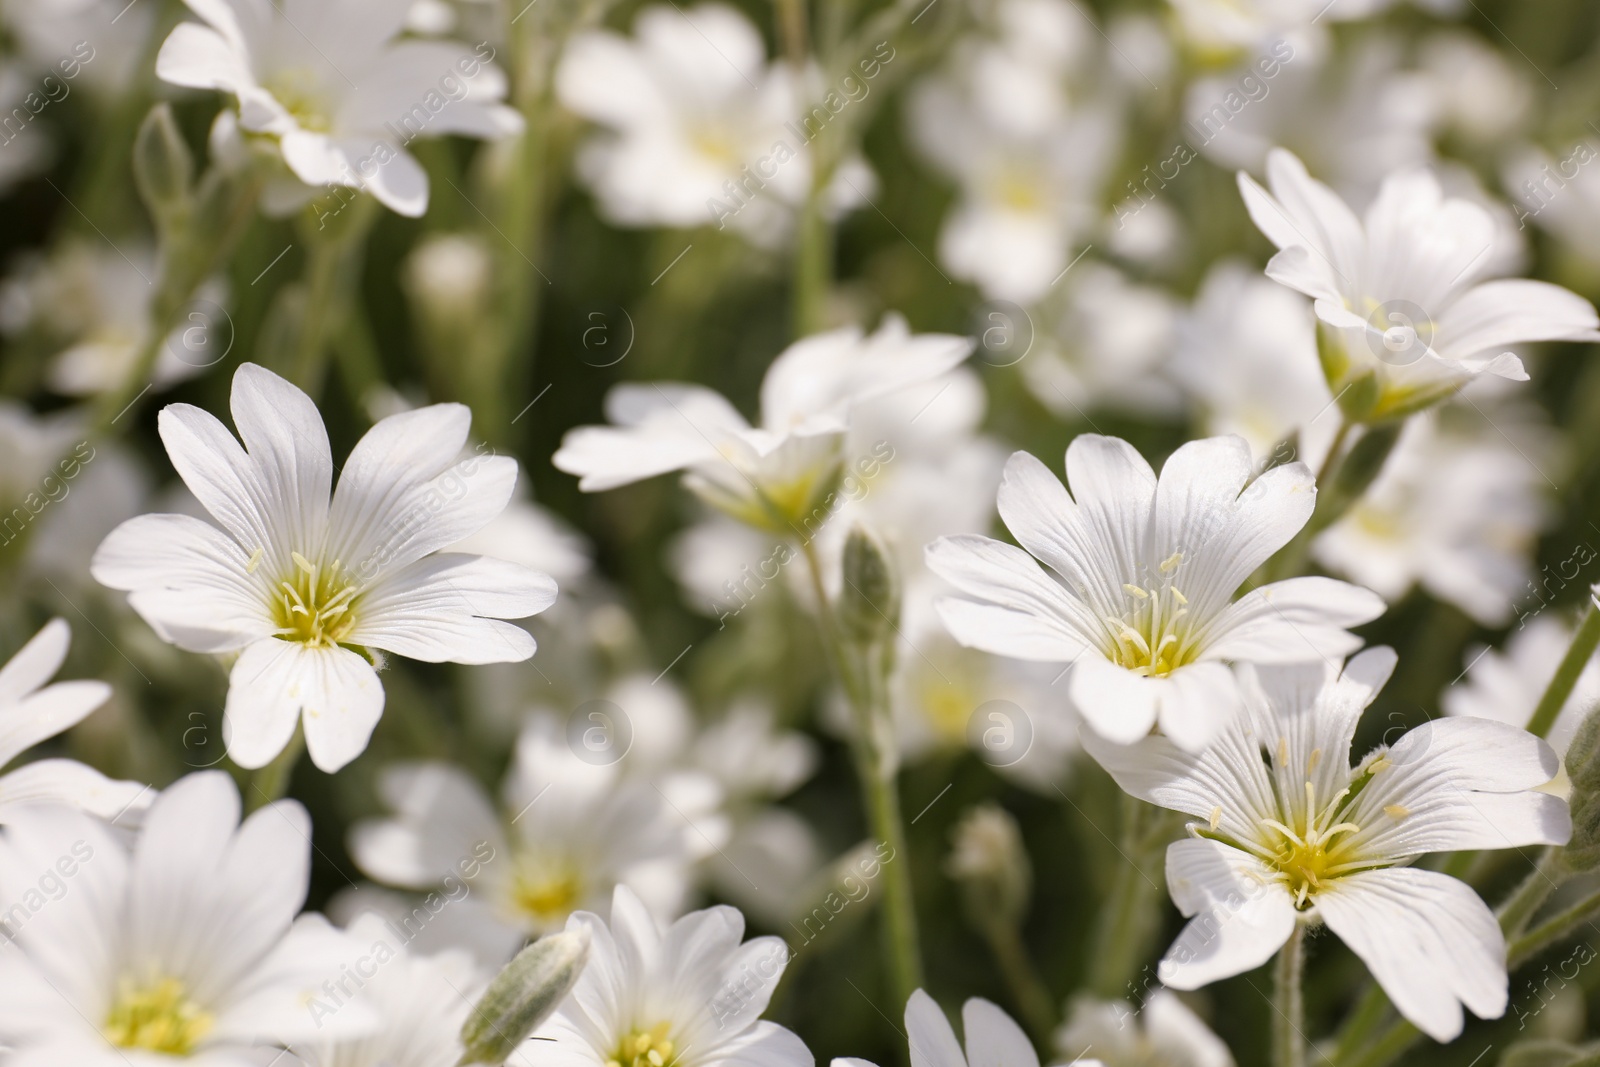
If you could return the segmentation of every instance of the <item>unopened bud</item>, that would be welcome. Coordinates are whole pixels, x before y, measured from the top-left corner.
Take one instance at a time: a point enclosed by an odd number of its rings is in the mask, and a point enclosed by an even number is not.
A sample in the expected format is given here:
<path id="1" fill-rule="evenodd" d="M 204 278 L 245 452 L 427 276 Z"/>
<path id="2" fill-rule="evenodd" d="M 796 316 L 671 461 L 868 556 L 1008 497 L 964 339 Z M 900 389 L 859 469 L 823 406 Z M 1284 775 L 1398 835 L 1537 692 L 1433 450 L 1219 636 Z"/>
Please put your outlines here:
<path id="1" fill-rule="evenodd" d="M 1585 1050 L 1562 1041 L 1550 1040 L 1535 1040 L 1517 1044 L 1509 1047 L 1499 1060 L 1500 1067 L 1570 1067 L 1581 1062 L 1588 1062 Z"/>
<path id="2" fill-rule="evenodd" d="M 1574 791 L 1574 802 L 1579 794 L 1600 792 L 1600 709 L 1596 709 L 1584 718 L 1575 732 L 1565 754 L 1565 766 Z"/>
<path id="3" fill-rule="evenodd" d="M 839 623 L 846 639 L 863 644 L 873 644 L 881 641 L 893 630 L 899 615 L 898 583 L 894 568 L 883 545 L 863 527 L 858 525 L 848 533 L 843 552 L 842 569 L 843 581 L 838 604 Z"/>
<path id="4" fill-rule="evenodd" d="M 170 105 L 162 101 L 150 110 L 137 131 L 133 155 L 133 168 L 136 186 L 149 211 L 163 229 L 186 217 L 192 203 L 193 159 L 189 149 L 176 125 Z"/>
<path id="5" fill-rule="evenodd" d="M 1016 928 L 1025 916 L 1032 891 L 1032 872 L 1019 829 L 1013 817 L 996 803 L 986 802 L 968 809 L 952 831 L 952 848 L 945 865 L 946 873 L 961 887 L 971 921 L 981 929 L 998 923 Z"/>
<path id="6" fill-rule="evenodd" d="M 572 989 L 585 968 L 591 940 L 588 928 L 580 926 L 543 937 L 526 947 L 494 978 L 463 1026 L 460 1037 L 465 1051 L 457 1067 L 472 1064 L 502 1065 L 528 1036 L 552 1014 Z"/>

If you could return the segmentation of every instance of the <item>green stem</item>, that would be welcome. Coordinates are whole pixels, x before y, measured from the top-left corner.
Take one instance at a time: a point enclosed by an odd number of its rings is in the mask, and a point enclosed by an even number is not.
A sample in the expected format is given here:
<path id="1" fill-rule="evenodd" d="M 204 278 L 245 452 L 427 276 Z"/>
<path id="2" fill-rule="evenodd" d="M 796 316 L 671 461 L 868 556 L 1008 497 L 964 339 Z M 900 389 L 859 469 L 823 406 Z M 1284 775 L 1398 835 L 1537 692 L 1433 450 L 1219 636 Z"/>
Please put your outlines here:
<path id="1" fill-rule="evenodd" d="M 1110 893 L 1101 910 L 1091 960 L 1088 983 L 1098 996 L 1108 999 L 1123 997 L 1139 963 L 1143 959 L 1162 895 L 1145 870 L 1147 845 L 1152 816 L 1157 809 L 1123 793 L 1121 805 L 1121 861 L 1117 867 Z"/>
<path id="2" fill-rule="evenodd" d="M 1600 893 L 1596 893 L 1554 916 L 1511 942 L 1508 948 L 1508 970 L 1515 970 L 1545 949 L 1569 936 L 1580 927 L 1591 923 L 1596 916 L 1600 916 Z"/>
<path id="3" fill-rule="evenodd" d="M 1016 1000 L 1024 1020 L 1037 1041 L 1046 1045 L 1050 1044 L 1056 1025 L 1055 1001 L 1029 957 L 1016 927 L 1010 923 L 998 922 L 989 925 L 984 932 L 1003 977 Z"/>
<path id="4" fill-rule="evenodd" d="M 293 769 L 305 746 L 303 731 L 297 723 L 294 734 L 281 752 L 269 763 L 253 772 L 250 779 L 250 788 L 245 799 L 246 811 L 254 811 L 285 796 L 292 777 Z"/>
<path id="5" fill-rule="evenodd" d="M 852 750 L 872 834 L 879 842 L 889 844 L 893 857 L 883 865 L 884 893 L 883 910 L 884 953 L 898 1008 L 923 984 L 909 857 L 896 784 L 898 761 L 887 708 L 886 661 L 883 656 L 853 654 L 840 634 L 822 578 L 821 564 L 811 541 L 802 541 L 800 546 L 807 563 L 817 606 L 819 625 L 853 712 Z"/>
<path id="6" fill-rule="evenodd" d="M 1333 1062 L 1344 1063 L 1355 1055 L 1363 1046 L 1374 1029 L 1386 1019 L 1390 1002 L 1381 987 L 1369 981 L 1365 992 L 1339 1030 L 1333 1054 Z"/>
<path id="7" fill-rule="evenodd" d="M 304 282 L 305 299 L 289 378 L 314 400 L 319 399 L 326 374 L 327 357 L 334 339 L 341 333 L 351 305 L 356 298 L 365 239 L 375 219 L 378 204 L 369 196 L 357 195 L 348 206 L 349 215 L 325 230 L 320 219 L 317 231 L 303 228 L 309 253 Z"/>
<path id="8" fill-rule="evenodd" d="M 1303 988 L 1305 955 L 1305 929 L 1303 924 L 1296 922 L 1293 933 L 1278 953 L 1274 969 L 1275 988 L 1273 1001 L 1272 1040 L 1274 1067 L 1305 1067 L 1304 1012 Z"/>
<path id="9" fill-rule="evenodd" d="M 1526 727 L 1528 731 L 1540 737 L 1546 736 L 1572 692 L 1583 670 L 1600 645 L 1600 610 L 1592 596 L 1583 619 L 1565 655 L 1535 709 Z"/>
<path id="10" fill-rule="evenodd" d="M 821 189 L 814 189 L 803 206 L 796 236 L 793 285 L 793 330 L 797 339 L 823 330 L 828 326 L 827 301 L 832 279 L 833 241 L 832 227 L 823 214 Z"/>
<path id="11" fill-rule="evenodd" d="M 1508 938 L 1513 938 L 1522 932 L 1533 915 L 1567 877 L 1562 863 L 1560 850 L 1554 847 L 1547 847 L 1533 869 L 1496 911 L 1503 931 Z"/>
<path id="12" fill-rule="evenodd" d="M 1398 1019 L 1362 1054 L 1347 1061 L 1338 1061 L 1338 1067 L 1385 1067 L 1399 1058 L 1423 1036 L 1414 1025 L 1404 1019 Z"/>

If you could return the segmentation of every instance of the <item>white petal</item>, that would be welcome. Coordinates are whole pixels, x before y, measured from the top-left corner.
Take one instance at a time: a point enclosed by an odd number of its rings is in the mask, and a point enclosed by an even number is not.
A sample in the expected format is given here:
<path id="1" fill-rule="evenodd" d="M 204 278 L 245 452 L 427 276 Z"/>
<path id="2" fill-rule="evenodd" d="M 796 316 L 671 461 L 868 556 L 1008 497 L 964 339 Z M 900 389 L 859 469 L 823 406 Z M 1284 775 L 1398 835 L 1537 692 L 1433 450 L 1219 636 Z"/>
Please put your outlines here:
<path id="1" fill-rule="evenodd" d="M 224 734 L 229 756 L 243 768 L 252 769 L 265 766 L 288 744 L 299 718 L 300 703 L 297 694 L 303 684 L 297 675 L 300 669 L 299 644 L 273 638 L 255 641 L 243 650 L 230 671 L 230 683 L 225 703 Z"/>
<path id="2" fill-rule="evenodd" d="M 234 540 L 201 519 L 183 515 L 146 514 L 127 520 L 111 532 L 97 549 L 91 563 L 91 574 L 105 586 L 130 591 L 129 604 L 165 639 L 193 652 L 229 652 L 271 633 L 277 627 L 265 607 L 269 597 L 264 570 L 249 571 L 250 555 Z"/>
<path id="3" fill-rule="evenodd" d="M 534 654 L 534 640 L 525 630 L 498 619 L 527 617 L 547 609 L 558 594 L 553 579 L 520 565 L 490 558 L 443 552 L 418 562 L 383 583 L 360 606 L 360 622 L 350 635 L 350 641 L 428 662 L 492 663 L 522 661 Z"/>
<path id="4" fill-rule="evenodd" d="M 1075 662 L 1069 681 L 1069 692 L 1074 708 L 1097 734 L 1115 743 L 1128 744 L 1146 736 L 1157 723 L 1158 708 L 1164 689 L 1170 684 L 1163 679 L 1141 677 L 1093 653 L 1086 653 Z"/>
<path id="5" fill-rule="evenodd" d="M 362 656 L 342 648 L 302 652 L 302 658 L 311 668 L 303 703 L 307 750 L 314 764 L 326 773 L 334 773 L 364 751 L 371 734 L 382 714 L 385 698 L 383 686 L 372 666 Z"/>
<path id="6" fill-rule="evenodd" d="M 157 793 L 152 787 L 138 782 L 113 780 L 91 767 L 71 759 L 42 759 L 30 763 L 0 777 L 0 823 L 12 821 L 18 808 L 43 804 L 53 804 L 74 807 L 104 819 L 123 825 L 137 825 L 145 809 Z"/>
<path id="7" fill-rule="evenodd" d="M 162 45 L 157 57 L 156 72 L 159 78 L 172 84 L 201 89 L 219 89 L 232 91 L 242 82 L 249 82 L 248 68 L 239 55 L 218 32 L 194 22 L 180 22 L 171 32 Z"/>
<path id="8" fill-rule="evenodd" d="M 1401 1014 L 1436 1041 L 1449 1042 L 1460 1034 L 1463 1024 L 1462 1003 L 1481 1018 L 1497 1018 L 1504 1013 L 1508 998 L 1504 940 L 1494 915 L 1470 887 L 1442 873 L 1411 868 L 1393 868 L 1355 873 L 1337 879 L 1317 895 L 1317 908 L 1325 922 L 1364 962 Z"/>
<path id="9" fill-rule="evenodd" d="M 920 988 L 913 992 L 907 1003 L 904 1015 L 912 1067 L 967 1067 L 966 1060 L 949 1020 L 933 998 Z"/>
<path id="10" fill-rule="evenodd" d="M 1217 735 L 1227 727 L 1241 711 L 1243 704 L 1233 672 L 1221 663 L 1201 662 L 1178 668 L 1169 675 L 1160 695 L 1158 718 L 1161 731 L 1186 751 L 1200 751 L 1209 745 Z"/>
<path id="11" fill-rule="evenodd" d="M 253 483 L 262 490 L 273 537 L 269 544 L 288 562 L 287 552 L 319 547 L 325 529 L 332 478 L 332 460 L 325 427 L 315 404 L 304 392 L 275 373 L 247 362 L 239 367 L 233 378 L 230 409 L 254 471 Z"/>
<path id="12" fill-rule="evenodd" d="M 0 708 L 19 702 L 49 681 L 64 662 L 70 643 L 70 630 L 64 619 L 56 618 L 49 621 L 0 668 Z"/>
<path id="13" fill-rule="evenodd" d="M 1297 919 L 1292 899 L 1284 886 L 1269 880 L 1272 873 L 1257 860 L 1241 851 L 1208 839 L 1193 838 L 1172 843 L 1167 852 L 1167 881 L 1174 902 L 1185 916 L 1195 916 L 1170 947 L 1157 969 L 1162 982 L 1175 989 L 1189 990 L 1256 968 L 1270 959 L 1290 937 Z"/>
<path id="14" fill-rule="evenodd" d="M 1070 662 L 1088 647 L 1075 621 L 1083 612 L 1081 605 L 1059 582 L 1049 576 L 1034 559 L 1020 549 L 983 536 L 959 535 L 937 539 L 924 551 L 928 567 L 964 593 L 988 602 L 987 606 L 960 598 L 941 600 L 939 612 L 954 636 L 965 645 L 1019 658 Z"/>
<path id="15" fill-rule="evenodd" d="M 1600 340 L 1600 321 L 1592 304 L 1571 291 L 1546 282 L 1523 279 L 1500 279 L 1472 287 L 1440 314 L 1432 346 L 1457 358 L 1467 358 L 1484 353 L 1498 354 L 1498 350 L 1529 342 L 1566 339 L 1585 341 Z"/>
<path id="16" fill-rule="evenodd" d="M 380 882 L 419 890 L 439 884 L 445 875 L 455 872 L 458 861 L 473 855 L 481 842 L 498 851 L 503 847 L 499 819 L 479 784 L 461 769 L 446 763 L 407 763 L 385 768 L 379 781 L 380 792 L 398 817 L 358 821 L 351 829 L 348 850 L 365 873 Z"/>
<path id="17" fill-rule="evenodd" d="M 1208 658 L 1257 663 L 1291 663 L 1335 660 L 1359 647 L 1361 641 L 1345 628 L 1370 621 L 1383 613 L 1386 606 L 1380 597 L 1364 588 L 1333 579 L 1315 576 L 1290 579 L 1256 588 L 1226 609 L 1207 626 L 1204 655 Z"/>
<path id="18" fill-rule="evenodd" d="M 962 1014 L 968 1065 L 972 1067 L 1039 1067 L 1039 1059 L 1031 1043 L 1019 1025 L 995 1004 L 980 998 L 971 998 L 965 1002 Z"/>

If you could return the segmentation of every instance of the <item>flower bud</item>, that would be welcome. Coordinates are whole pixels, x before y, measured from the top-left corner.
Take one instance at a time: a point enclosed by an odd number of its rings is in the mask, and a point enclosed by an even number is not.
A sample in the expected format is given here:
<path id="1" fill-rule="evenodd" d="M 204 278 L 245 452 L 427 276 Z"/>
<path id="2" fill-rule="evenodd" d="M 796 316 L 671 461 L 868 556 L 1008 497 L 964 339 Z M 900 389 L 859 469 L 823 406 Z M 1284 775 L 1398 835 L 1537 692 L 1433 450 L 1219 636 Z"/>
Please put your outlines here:
<path id="1" fill-rule="evenodd" d="M 1548 1040 L 1536 1040 L 1519 1043 L 1508 1048 L 1499 1061 L 1500 1067 L 1565 1067 L 1585 1061 L 1589 1053 L 1578 1047 L 1560 1041 Z"/>
<path id="2" fill-rule="evenodd" d="M 586 927 L 576 927 L 541 938 L 523 949 L 492 981 L 462 1028 L 461 1039 L 465 1051 L 457 1067 L 472 1064 L 502 1065 L 524 1040 L 547 1019 L 572 989 L 586 965 L 591 937 Z"/>
<path id="3" fill-rule="evenodd" d="M 986 802 L 968 809 L 952 832 L 952 848 L 945 865 L 946 872 L 961 888 L 971 921 L 980 929 L 997 924 L 1016 927 L 1023 921 L 1031 895 L 1031 866 L 1015 819 L 996 803 Z"/>
<path id="4" fill-rule="evenodd" d="M 846 639 L 865 645 L 880 643 L 892 632 L 899 615 L 898 581 L 893 566 L 882 543 L 863 527 L 857 524 L 848 534 L 843 551 L 842 571 L 843 580 L 838 602 L 839 623 Z"/>
<path id="5" fill-rule="evenodd" d="M 177 127 L 169 104 L 163 101 L 151 109 L 137 131 L 133 155 L 134 178 L 141 198 L 161 229 L 165 230 L 186 216 L 192 204 L 193 161 L 189 149 Z"/>

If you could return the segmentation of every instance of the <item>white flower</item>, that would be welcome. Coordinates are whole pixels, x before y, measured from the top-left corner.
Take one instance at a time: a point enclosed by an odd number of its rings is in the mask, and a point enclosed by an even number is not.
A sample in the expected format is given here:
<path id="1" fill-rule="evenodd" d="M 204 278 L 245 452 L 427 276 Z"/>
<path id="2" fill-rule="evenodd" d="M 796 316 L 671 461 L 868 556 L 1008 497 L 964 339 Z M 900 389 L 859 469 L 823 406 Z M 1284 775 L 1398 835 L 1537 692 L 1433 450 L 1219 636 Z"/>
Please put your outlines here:
<path id="1" fill-rule="evenodd" d="M 457 907 L 480 925 L 500 931 L 500 941 L 514 948 L 525 936 L 560 929 L 575 910 L 604 910 L 615 885 L 628 884 L 663 914 L 677 907 L 686 891 L 688 871 L 704 843 L 690 815 L 670 782 L 663 787 L 624 772 L 623 753 L 585 750 L 582 759 L 553 715 L 534 715 L 517 741 L 514 762 L 501 788 L 501 813 L 471 776 L 450 764 L 435 762 L 395 765 L 380 777 L 380 792 L 396 817 L 359 822 L 351 832 L 350 851 L 363 871 L 383 884 L 424 891 L 449 881 L 467 860 L 475 894 Z M 603 730 L 616 740 L 623 724 L 578 718 L 578 732 Z M 618 715 L 614 705 L 598 714 Z"/>
<path id="2" fill-rule="evenodd" d="M 1161 962 L 1158 976 L 1170 988 L 1191 989 L 1255 968 L 1273 955 L 1300 923 L 1324 922 L 1362 959 L 1401 1014 L 1434 1039 L 1448 1042 L 1463 1029 L 1462 1004 L 1484 1019 L 1501 1016 L 1508 1002 L 1504 939 L 1494 915 L 1469 886 L 1447 875 L 1406 865 L 1425 853 L 1565 843 L 1572 829 L 1565 801 L 1534 789 L 1552 778 L 1560 764 L 1548 744 L 1517 728 L 1471 717 L 1431 720 L 1351 766 L 1350 750 L 1359 718 L 1395 666 L 1393 650 L 1378 647 L 1351 659 L 1340 676 L 1328 665 L 1239 670 L 1249 709 L 1202 754 L 1189 755 L 1162 737 L 1121 748 L 1086 739 L 1086 745 L 1126 791 L 1141 799 L 1191 816 L 1190 838 L 1169 846 L 1166 877 L 1174 901 L 1185 916 L 1193 917 Z"/>
<path id="3" fill-rule="evenodd" d="M 575 1067 L 812 1067 L 813 1057 L 795 1033 L 760 1018 L 788 960 L 789 950 L 779 937 L 763 937 L 741 942 L 745 924 L 738 910 L 724 905 L 690 913 L 663 929 L 628 888 L 619 886 L 612 901 L 609 923 L 586 911 L 571 917 L 567 929 L 588 929 L 592 938 L 588 965 L 570 996 L 534 1037 L 552 1040 L 526 1059 L 531 1064 L 551 1059 Z"/>
<path id="4" fill-rule="evenodd" d="M 580 490 L 599 492 L 672 471 L 688 470 L 687 485 L 714 506 L 749 524 L 789 534 L 814 532 L 800 529 L 833 488 L 840 474 L 841 444 L 855 406 L 928 381 L 952 370 L 971 350 L 971 341 L 948 334 L 912 335 L 901 317 L 890 315 L 874 335 L 850 327 L 807 337 L 788 347 L 769 367 L 761 388 L 761 426 L 753 427 L 722 395 L 702 386 L 677 383 L 623 384 L 610 391 L 605 408 L 615 427 L 581 427 L 569 432 L 552 461 L 558 469 L 581 476 Z"/>
<path id="5" fill-rule="evenodd" d="M 62 619 L 52 619 L 0 669 L 0 768 L 6 765 L 32 746 L 79 723 L 111 696 L 111 687 L 100 681 L 78 680 L 46 684 L 63 664 L 70 641 L 70 629 Z M 137 782 L 112 781 L 96 770 L 69 758 L 37 759 L 0 777 L 0 825 L 14 820 L 28 808 L 40 804 L 67 805 L 111 821 L 136 821 L 155 791 Z"/>
<path id="6" fill-rule="evenodd" d="M 156 255 L 149 246 L 126 241 L 119 249 L 73 239 L 9 284 L 8 299 L 16 301 L 16 317 L 6 324 L 8 334 L 36 328 L 64 347 L 54 356 L 48 375 L 50 388 L 68 396 L 85 396 L 121 387 L 133 368 L 151 327 L 152 280 L 160 274 Z M 151 384 L 159 390 L 197 374 L 223 356 L 225 326 L 201 304 L 163 343 L 150 376 Z M 199 298 L 214 306 L 226 297 L 222 285 L 209 283 L 203 287 Z"/>
<path id="7" fill-rule="evenodd" d="M 310 821 L 297 801 L 275 801 L 240 823 L 239 795 L 226 773 L 211 771 L 188 776 L 169 787 L 155 800 L 130 851 L 108 827 L 78 812 L 40 808 L 8 826 L 0 840 L 0 901 L 14 902 L 5 919 L 14 944 L 0 955 L 0 1037 L 11 1049 L 8 1064 L 110 1067 L 191 1059 L 218 1067 L 241 1067 L 258 1062 L 259 1049 L 332 1034 L 362 1033 L 377 1021 L 357 1004 L 320 1019 L 307 1008 L 350 951 L 345 937 L 316 915 L 299 916 L 309 886 Z M 66 890 L 45 898 L 39 890 L 52 880 Z"/>
<path id="8" fill-rule="evenodd" d="M 380 1028 L 370 1036 L 339 1039 L 335 1034 L 293 1044 L 292 1050 L 304 1067 L 447 1067 L 460 1061 L 464 1053 L 459 1034 L 487 980 L 466 951 L 450 950 L 426 956 L 409 949 L 411 938 L 405 927 L 370 912 L 358 916 L 347 928 L 349 948 L 347 958 L 312 1001 L 312 1009 L 322 1021 L 354 1002 L 365 1006 L 381 1019 Z"/>
<path id="9" fill-rule="evenodd" d="M 1102 100 L 1065 90 L 1069 71 L 1089 86 L 1083 36 L 1092 18 L 1068 0 L 1010 0 L 997 6 L 1001 32 L 997 39 L 973 38 L 955 52 L 950 70 L 916 85 L 909 99 L 908 119 L 913 143 L 930 162 L 959 184 L 961 196 L 940 230 L 938 259 L 957 277 L 975 284 L 987 297 L 1029 304 L 1042 297 L 1071 261 L 1074 248 L 1098 220 L 1100 190 L 1116 157 L 1119 137 L 1114 112 Z"/>
<path id="10" fill-rule="evenodd" d="M 1479 647 L 1467 650 L 1464 676 L 1442 692 L 1439 702 L 1445 714 L 1483 718 L 1522 727 L 1527 724 L 1572 641 L 1572 630 L 1565 622 L 1544 615 L 1525 623 L 1510 636 L 1503 650 Z M 1588 661 L 1546 736 L 1556 753 L 1564 756 L 1573 736 L 1585 715 L 1600 705 L 1600 661 Z"/>
<path id="11" fill-rule="evenodd" d="M 1106 1067 L 1233 1067 L 1235 1061 L 1226 1045 L 1172 991 L 1159 987 L 1136 1007 L 1125 1001 L 1101 1001 L 1086 997 L 1073 1000 L 1067 1021 L 1054 1035 L 1057 1051 L 1070 1057 L 1092 1050 Z"/>
<path id="12" fill-rule="evenodd" d="M 1362 221 L 1329 188 L 1312 179 L 1294 155 L 1277 149 L 1268 156 L 1267 171 L 1271 194 L 1242 172 L 1238 183 L 1253 221 L 1280 250 L 1267 266 L 1268 276 L 1313 298 L 1318 319 L 1337 332 L 1337 341 L 1324 356 L 1324 368 L 1334 388 L 1362 389 L 1357 382 L 1371 371 L 1381 389 L 1370 408 L 1370 415 L 1398 414 L 1431 404 L 1483 372 L 1522 381 L 1528 376 L 1508 346 L 1548 340 L 1600 341 L 1600 320 L 1589 301 L 1550 283 L 1524 279 L 1483 280 L 1498 241 L 1494 216 L 1471 201 L 1444 197 L 1437 178 L 1423 169 L 1390 176 Z"/>
<path id="13" fill-rule="evenodd" d="M 517 463 L 508 457 L 474 455 L 459 462 L 471 415 L 461 404 L 437 405 L 383 419 L 356 443 L 329 503 L 333 466 L 322 418 L 309 397 L 281 377 L 246 363 L 233 378 L 231 409 L 244 446 L 213 415 L 187 404 L 168 405 L 158 423 L 170 458 L 187 485 L 222 528 L 185 515 L 144 514 L 117 527 L 97 551 L 91 572 L 101 584 L 130 592 L 129 602 L 163 639 L 193 652 L 235 653 L 224 717 L 229 754 L 241 767 L 262 767 L 287 745 L 303 712 L 308 751 L 318 767 L 331 773 L 361 753 L 383 710 L 384 690 L 374 668 L 376 648 L 428 662 L 485 663 L 528 659 L 535 649 L 528 632 L 498 619 L 523 617 L 547 609 L 556 594 L 550 578 L 504 561 L 437 551 L 480 529 L 503 509 L 513 490 Z"/>
<path id="14" fill-rule="evenodd" d="M 1480 427 L 1474 432 L 1453 431 L 1440 417 L 1453 411 L 1427 411 L 1409 420 L 1379 477 L 1341 519 L 1318 536 L 1311 549 L 1316 560 L 1331 570 L 1371 588 L 1394 605 L 1417 584 L 1433 596 L 1457 607 L 1482 625 L 1498 626 L 1510 621 L 1515 601 L 1530 579 L 1530 562 L 1540 531 L 1550 519 L 1546 478 L 1529 458 L 1533 443 L 1517 444 L 1496 428 Z"/>
<path id="15" fill-rule="evenodd" d="M 1038 1055 L 1024 1032 L 1001 1008 L 982 998 L 969 998 L 963 1006 L 962 1019 L 965 1036 L 965 1052 L 941 1007 L 924 991 L 918 988 L 908 1000 L 904 1015 L 912 1067 L 1040 1067 Z M 875 1067 L 869 1061 L 848 1057 L 834 1059 L 830 1067 Z M 1100 1067 L 1098 1060 L 1077 1060 L 1078 1067 Z"/>
<path id="16" fill-rule="evenodd" d="M 147 76 L 150 45 L 159 14 L 143 4 L 130 8 L 116 0 L 3 0 L 0 12 L 35 84 L 31 88 L 55 102 L 67 99 L 78 88 L 99 97 L 92 102 L 103 107 L 113 107 L 119 95 L 132 90 L 136 81 Z"/>
<path id="17" fill-rule="evenodd" d="M 723 220 L 728 212 L 745 225 L 766 206 L 799 204 L 809 191 L 813 173 L 806 142 L 791 129 L 801 110 L 793 71 L 783 63 L 768 64 L 760 32 L 743 14 L 724 4 L 706 3 L 685 11 L 658 6 L 646 8 L 637 16 L 632 40 L 607 30 L 582 33 L 569 42 L 556 73 L 557 90 L 566 107 L 610 129 L 580 150 L 577 168 L 608 219 L 621 225 L 689 227 Z M 741 204 L 745 199 L 755 205 L 748 218 Z"/>
<path id="18" fill-rule="evenodd" d="M 1318 365 L 1314 321 L 1303 300 L 1234 259 L 1215 263 L 1203 279 L 1191 310 L 1181 319 L 1172 356 L 1172 373 L 1199 402 L 1205 429 L 1212 434 L 1237 434 L 1245 438 L 1257 456 L 1266 456 L 1292 433 L 1300 431 L 1295 457 L 1313 466 L 1319 464 L 1337 430 L 1339 415 Z"/>
<path id="19" fill-rule="evenodd" d="M 1316 495 L 1310 471 L 1301 463 L 1284 464 L 1254 478 L 1248 444 L 1234 436 L 1187 443 L 1169 458 L 1159 478 L 1127 441 L 1096 435 L 1079 435 L 1066 450 L 1066 470 L 1073 496 L 1035 456 L 1016 452 L 1008 462 L 998 495 L 999 514 L 1025 550 L 978 535 L 942 538 L 927 547 L 929 566 L 964 594 L 940 602 L 940 613 L 951 633 L 964 645 L 1015 658 L 1069 664 L 1071 703 L 1097 734 L 1122 744 L 1136 741 L 1157 725 L 1184 749 L 1198 750 L 1231 719 L 1241 700 L 1228 662 L 1300 662 L 1347 654 L 1361 644 L 1346 628 L 1379 616 L 1384 604 L 1370 591 L 1322 577 L 1301 577 L 1259 587 L 1235 602 L 1231 598 L 1248 576 L 1294 536 L 1310 517 Z"/>
<path id="20" fill-rule="evenodd" d="M 521 133 L 521 116 L 501 103 L 507 88 L 504 74 L 491 63 L 493 48 L 472 49 L 455 42 L 393 39 L 402 31 L 409 4 L 403 0 L 351 0 L 339 3 L 297 2 L 281 6 L 261 0 L 196 0 L 188 6 L 206 23 L 179 23 L 164 43 L 157 58 L 157 75 L 170 84 L 229 92 L 236 98 L 241 130 L 275 138 L 284 163 L 306 188 L 299 189 L 301 201 L 310 200 L 320 187 L 337 186 L 369 191 L 380 202 L 402 215 L 419 216 L 426 210 L 429 189 L 426 171 L 404 148 L 414 137 L 453 134 L 489 139 Z"/>

